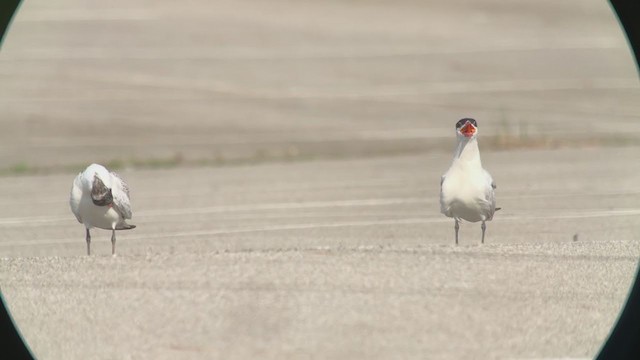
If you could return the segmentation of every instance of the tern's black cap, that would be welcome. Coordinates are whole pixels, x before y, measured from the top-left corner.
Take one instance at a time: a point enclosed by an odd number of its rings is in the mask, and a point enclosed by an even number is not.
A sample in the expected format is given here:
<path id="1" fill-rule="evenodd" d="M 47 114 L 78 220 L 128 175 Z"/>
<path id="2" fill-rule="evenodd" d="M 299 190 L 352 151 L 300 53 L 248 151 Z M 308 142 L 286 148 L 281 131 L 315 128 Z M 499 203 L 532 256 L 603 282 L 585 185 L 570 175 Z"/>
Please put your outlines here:
<path id="1" fill-rule="evenodd" d="M 469 122 L 477 128 L 477 123 L 475 119 L 471 118 L 463 118 L 456 123 L 456 129 L 458 129 L 462 127 L 467 121 Z"/>

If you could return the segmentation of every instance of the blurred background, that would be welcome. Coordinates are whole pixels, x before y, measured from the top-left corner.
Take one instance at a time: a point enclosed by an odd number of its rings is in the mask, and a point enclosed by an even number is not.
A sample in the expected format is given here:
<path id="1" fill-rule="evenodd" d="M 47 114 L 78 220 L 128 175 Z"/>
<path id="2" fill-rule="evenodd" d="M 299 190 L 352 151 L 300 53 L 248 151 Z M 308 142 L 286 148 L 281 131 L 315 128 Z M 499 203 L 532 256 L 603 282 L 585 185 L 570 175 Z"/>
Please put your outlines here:
<path id="1" fill-rule="evenodd" d="M 112 1 L 32 0 L 23 2 L 7 34 L 0 58 L 0 174 L 77 171 L 91 162 L 101 162 L 113 168 L 218 165 L 331 158 L 351 158 L 394 155 L 452 151 L 455 120 L 471 116 L 479 121 L 482 149 L 582 147 L 637 145 L 640 132 L 637 73 L 625 37 L 608 2 L 599 0 L 535 1 L 502 2 L 489 0 L 419 1 L 412 0 L 328 1 L 217 1 L 116 0 Z"/>
<path id="2" fill-rule="evenodd" d="M 615 322 L 635 275 L 640 248 L 640 161 L 640 87 L 633 57 L 615 15 L 606 0 L 441 0 L 182 0 L 25 0 L 17 12 L 0 51 L 0 281 L 4 298 L 23 336 L 39 358 L 66 359 L 320 358 L 339 359 L 443 358 L 594 358 Z M 488 226 L 487 243 L 480 247 L 480 224 L 462 224 L 460 246 L 454 246 L 453 221 L 439 213 L 439 180 L 450 164 L 455 143 L 454 123 L 465 116 L 478 119 L 483 163 L 496 180 L 499 212 Z M 118 232 L 117 257 L 112 257 L 108 231 L 93 229 L 92 256 L 86 257 L 85 231 L 68 209 L 68 196 L 73 176 L 93 161 L 119 171 L 131 186 L 134 231 Z"/>

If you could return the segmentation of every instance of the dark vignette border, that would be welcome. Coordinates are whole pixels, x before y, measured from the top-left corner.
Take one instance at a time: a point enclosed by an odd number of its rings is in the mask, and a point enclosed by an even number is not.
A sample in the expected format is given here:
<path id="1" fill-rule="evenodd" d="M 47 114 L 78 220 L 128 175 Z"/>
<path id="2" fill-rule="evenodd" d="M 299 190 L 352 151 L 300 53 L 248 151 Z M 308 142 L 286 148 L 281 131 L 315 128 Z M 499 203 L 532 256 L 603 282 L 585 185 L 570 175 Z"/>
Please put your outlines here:
<path id="1" fill-rule="evenodd" d="M 625 305 L 622 311 L 619 315 L 617 322 L 611 331 L 608 339 L 601 349 L 597 357 L 598 360 L 611 359 L 640 359 L 640 264 L 636 273 L 635 281 L 630 291 Z M 621 26 L 625 32 L 629 43 L 633 51 L 636 63 L 636 70 L 640 69 L 640 21 L 640 2 L 636 0 L 609 0 L 612 6 L 614 11 L 617 15 Z"/>
<path id="2" fill-rule="evenodd" d="M 1 46 L 3 38 L 16 11 L 21 0 L 2 0 L 0 3 L 0 46 Z"/>
<path id="3" fill-rule="evenodd" d="M 2 343 L 2 347 L 0 347 L 0 357 L 11 359 L 34 359 L 33 355 L 21 336 L 9 312 L 0 288 L 0 343 Z M 8 28 L 20 4 L 21 0 L 0 0 L 0 49 Z"/>
<path id="4" fill-rule="evenodd" d="M 635 281 L 622 311 L 615 326 L 607 339 L 596 359 L 640 359 L 640 265 L 636 274 Z M 640 3 L 636 0 L 609 0 L 625 32 L 635 57 L 637 69 L 640 69 L 640 22 L 636 21 L 640 18 Z M 0 338 L 4 344 L 2 351 L 3 355 L 9 355 L 13 359 L 34 359 L 29 349 L 23 341 L 12 320 L 0 291 Z M 0 47 L 9 26 L 20 4 L 20 0 L 0 0 Z"/>

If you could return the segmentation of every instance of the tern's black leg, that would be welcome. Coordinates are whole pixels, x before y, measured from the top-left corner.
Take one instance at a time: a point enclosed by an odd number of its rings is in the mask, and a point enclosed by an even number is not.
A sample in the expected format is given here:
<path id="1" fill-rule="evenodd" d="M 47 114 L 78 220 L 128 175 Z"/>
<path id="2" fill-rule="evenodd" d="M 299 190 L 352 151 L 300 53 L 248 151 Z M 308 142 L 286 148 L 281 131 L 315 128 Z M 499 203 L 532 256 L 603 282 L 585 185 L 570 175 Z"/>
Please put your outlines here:
<path id="1" fill-rule="evenodd" d="M 90 247 L 91 237 L 90 232 L 88 228 L 86 228 L 86 235 L 87 251 L 87 255 L 90 255 Z"/>
<path id="2" fill-rule="evenodd" d="M 481 243 L 484 244 L 485 233 L 486 227 L 485 221 L 483 221 L 481 226 L 482 232 L 482 236 Z"/>
<path id="3" fill-rule="evenodd" d="M 115 229 L 113 229 L 112 232 L 111 243 L 112 241 L 112 255 L 115 255 L 115 246 L 116 242 Z"/>
<path id="4" fill-rule="evenodd" d="M 455 244 L 458 245 L 458 237 L 459 227 L 459 223 L 457 219 L 455 219 L 455 227 L 454 225 L 455 231 Z"/>

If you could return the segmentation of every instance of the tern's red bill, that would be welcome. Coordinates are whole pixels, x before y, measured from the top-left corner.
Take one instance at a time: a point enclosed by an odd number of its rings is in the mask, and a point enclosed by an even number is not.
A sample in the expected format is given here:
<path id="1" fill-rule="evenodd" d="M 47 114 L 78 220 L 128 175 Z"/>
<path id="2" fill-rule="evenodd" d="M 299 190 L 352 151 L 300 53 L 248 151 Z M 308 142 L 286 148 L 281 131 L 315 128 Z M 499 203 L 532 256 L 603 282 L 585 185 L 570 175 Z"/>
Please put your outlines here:
<path id="1" fill-rule="evenodd" d="M 469 122 L 467 122 L 460 130 L 461 134 L 462 134 L 466 137 L 471 137 L 475 134 L 476 130 L 476 128 Z"/>

